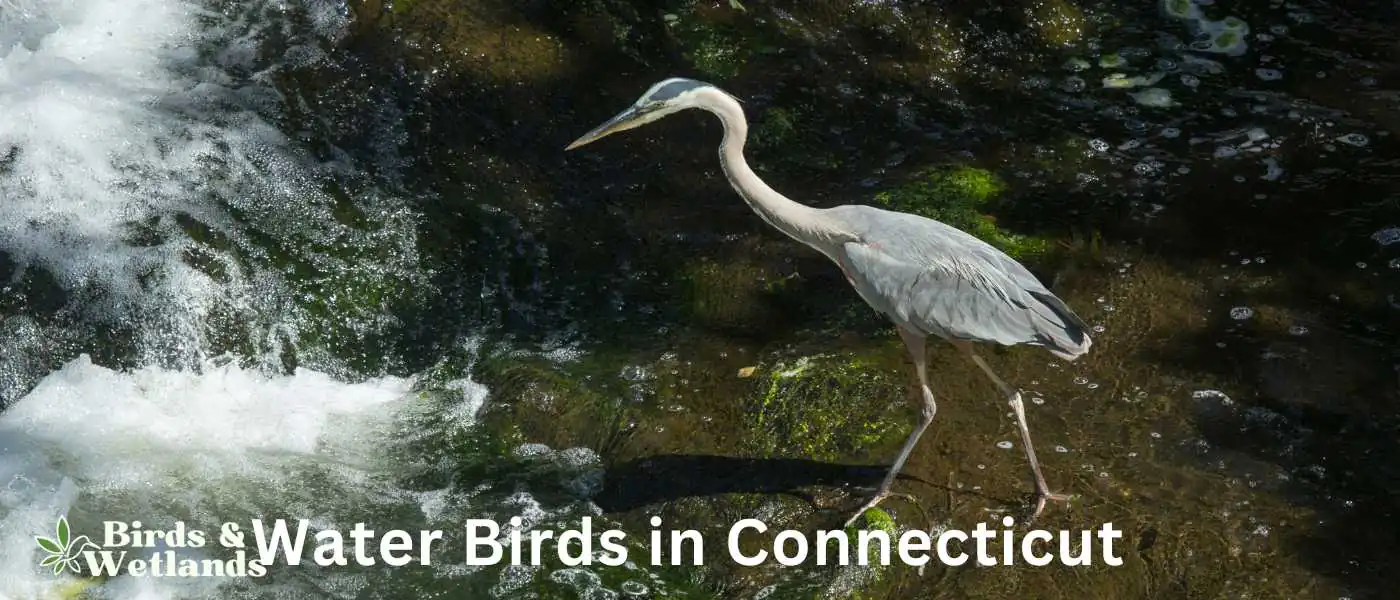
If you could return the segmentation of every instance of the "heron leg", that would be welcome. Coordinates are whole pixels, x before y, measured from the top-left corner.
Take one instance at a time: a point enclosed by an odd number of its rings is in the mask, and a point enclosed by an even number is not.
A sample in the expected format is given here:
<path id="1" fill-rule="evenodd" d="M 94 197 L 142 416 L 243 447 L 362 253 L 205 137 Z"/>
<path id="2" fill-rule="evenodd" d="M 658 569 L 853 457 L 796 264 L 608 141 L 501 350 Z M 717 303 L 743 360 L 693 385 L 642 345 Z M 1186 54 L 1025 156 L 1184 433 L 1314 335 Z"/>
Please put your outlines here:
<path id="1" fill-rule="evenodd" d="M 926 344 L 924 335 L 911 332 L 902 327 L 896 327 L 913 361 L 922 394 L 923 404 L 919 420 L 906 440 L 899 454 L 880 485 L 873 496 L 865 503 L 844 523 L 843 528 L 847 528 L 869 509 L 874 507 L 886 498 L 890 496 L 895 479 L 914 449 L 923 433 L 931 423 L 936 413 L 936 402 L 927 381 L 926 352 Z"/>
<path id="2" fill-rule="evenodd" d="M 1069 501 L 1071 496 L 1050 491 L 1040 468 L 1034 449 L 1020 392 L 998 377 L 986 361 L 972 350 L 970 344 L 964 343 L 958 344 L 987 375 L 1007 398 L 1016 418 L 1025 453 L 1030 464 L 1036 487 L 1036 505 L 1032 518 L 1039 516 L 1048 501 Z"/>

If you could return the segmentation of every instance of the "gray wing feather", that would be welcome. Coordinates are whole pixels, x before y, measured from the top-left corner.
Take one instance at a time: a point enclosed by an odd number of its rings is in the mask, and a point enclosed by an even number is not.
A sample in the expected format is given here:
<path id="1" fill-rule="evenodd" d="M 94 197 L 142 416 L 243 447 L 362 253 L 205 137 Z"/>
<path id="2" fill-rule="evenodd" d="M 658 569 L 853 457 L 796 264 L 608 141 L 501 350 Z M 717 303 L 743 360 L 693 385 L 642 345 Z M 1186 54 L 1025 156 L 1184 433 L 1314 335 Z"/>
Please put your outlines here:
<path id="1" fill-rule="evenodd" d="M 1025 344 L 1041 346 L 1064 358 L 1072 359 L 1089 350 L 1088 326 L 1019 263 L 968 234 L 934 221 L 939 227 L 926 232 L 933 235 L 893 235 L 895 231 L 868 231 L 866 243 L 849 242 L 842 247 L 858 292 L 877 309 L 928 334 L 1006 345 Z M 944 228 L 958 233 L 950 235 Z"/>

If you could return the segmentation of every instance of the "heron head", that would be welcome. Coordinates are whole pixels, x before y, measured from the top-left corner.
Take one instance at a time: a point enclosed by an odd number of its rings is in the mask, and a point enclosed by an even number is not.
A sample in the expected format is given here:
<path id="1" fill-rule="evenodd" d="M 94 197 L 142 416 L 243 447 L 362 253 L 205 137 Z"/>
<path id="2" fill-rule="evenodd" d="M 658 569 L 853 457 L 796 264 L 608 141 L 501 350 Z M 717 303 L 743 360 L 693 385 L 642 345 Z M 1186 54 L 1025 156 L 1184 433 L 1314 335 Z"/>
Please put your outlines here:
<path id="1" fill-rule="evenodd" d="M 631 106 L 569 144 L 565 150 L 572 150 L 612 134 L 644 125 L 685 109 L 698 107 L 699 91 L 706 88 L 714 88 L 710 84 L 686 78 L 670 78 L 653 85 Z"/>

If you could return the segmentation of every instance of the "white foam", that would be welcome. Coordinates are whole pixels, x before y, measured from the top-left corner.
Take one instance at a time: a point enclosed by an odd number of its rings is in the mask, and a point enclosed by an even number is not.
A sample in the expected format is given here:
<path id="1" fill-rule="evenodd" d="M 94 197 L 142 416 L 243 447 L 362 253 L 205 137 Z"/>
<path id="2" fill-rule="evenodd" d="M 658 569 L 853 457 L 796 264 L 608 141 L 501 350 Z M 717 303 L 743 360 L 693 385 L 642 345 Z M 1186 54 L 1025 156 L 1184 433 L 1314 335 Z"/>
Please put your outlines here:
<path id="1" fill-rule="evenodd" d="M 349 495 L 360 499 L 397 494 L 370 476 L 385 461 L 379 454 L 391 420 L 410 395 L 411 381 L 388 376 L 350 385 L 313 371 L 300 370 L 289 376 L 270 376 L 231 365 L 211 367 L 202 374 L 149 367 L 125 374 L 98 366 L 83 355 L 44 379 L 33 391 L 0 415 L 0 489 L 6 490 L 0 516 L 0 598 L 38 597 L 53 585 L 54 575 L 37 568 L 39 557 L 31 536 L 51 532 L 56 518 L 72 504 L 74 528 L 107 519 L 173 523 L 178 518 L 208 525 L 259 515 L 255 506 L 270 506 L 310 518 L 331 507 L 325 495 Z M 119 597 L 163 597 L 174 590 L 154 579 L 108 589 Z M 314 485 L 303 477 L 318 465 L 323 476 Z M 77 483 L 78 497 L 61 487 L 66 477 Z"/>
<path id="2" fill-rule="evenodd" d="M 28 273 L 42 272 L 68 295 L 63 324 L 18 323 L 19 316 L 0 325 L 0 347 L 35 348 L 34 352 L 0 353 L 0 402 L 9 401 L 43 375 L 30 356 L 36 352 L 60 353 L 49 339 L 83 347 L 92 330 L 134 335 L 138 363 L 193 367 L 218 352 L 209 339 L 245 339 L 272 364 L 287 335 L 295 343 L 309 295 L 274 267 L 263 239 L 326 276 L 310 283 L 328 305 L 336 286 L 374 286 L 386 281 L 417 283 L 413 217 L 393 198 L 353 199 L 376 222 L 370 232 L 355 231 L 336 220 L 321 175 L 347 166 L 318 163 L 271 124 L 282 100 L 268 82 L 278 70 L 324 59 L 317 43 L 345 32 L 344 6 L 327 0 L 234 3 L 212 13 L 203 3 L 184 0 L 0 0 L 0 253 Z M 280 60 L 270 60 L 260 45 L 263 31 L 291 27 L 287 15 L 300 11 L 313 31 L 297 30 Z M 392 316 L 353 306 L 329 306 L 358 332 L 391 325 Z M 176 216 L 204 223 L 237 250 L 215 251 L 188 237 Z M 363 265 L 325 254 L 325 248 L 361 249 L 377 258 Z M 217 281 L 184 259 L 196 247 L 220 273 Z M 237 317 L 212 320 L 212 313 Z"/>
<path id="3" fill-rule="evenodd" d="M 0 11 L 0 38 L 13 44 L 0 49 L 0 107 L 7 118 L 0 120 L 0 151 L 9 154 L 10 163 L 0 180 L 0 246 L 19 261 L 41 263 L 67 284 L 81 284 L 84 278 L 140 266 L 139 258 L 121 242 L 123 222 L 149 214 L 153 204 L 170 202 L 179 181 L 173 178 L 165 153 L 191 154 L 208 141 L 177 140 L 178 121 L 160 110 L 158 103 L 189 85 L 167 70 L 166 59 L 175 47 L 188 46 L 194 28 L 192 6 L 167 0 L 69 1 L 21 3 L 16 10 Z"/>

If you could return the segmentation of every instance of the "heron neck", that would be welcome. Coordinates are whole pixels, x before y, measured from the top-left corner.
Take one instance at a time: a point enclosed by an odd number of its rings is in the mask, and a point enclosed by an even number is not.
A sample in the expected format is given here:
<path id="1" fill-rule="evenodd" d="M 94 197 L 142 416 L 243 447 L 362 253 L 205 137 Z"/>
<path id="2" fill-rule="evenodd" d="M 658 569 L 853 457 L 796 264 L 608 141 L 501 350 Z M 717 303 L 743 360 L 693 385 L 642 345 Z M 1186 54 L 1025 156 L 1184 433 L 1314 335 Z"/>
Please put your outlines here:
<path id="1" fill-rule="evenodd" d="M 741 107 L 733 98 L 713 90 L 706 90 L 716 96 L 715 102 L 707 103 L 712 113 L 719 117 L 723 125 L 724 135 L 719 151 L 722 168 L 732 186 L 752 209 L 765 221 L 788 236 L 824 251 L 822 246 L 854 238 L 819 209 L 795 202 L 770 187 L 751 169 L 742 152 L 746 142 L 748 126 Z"/>

